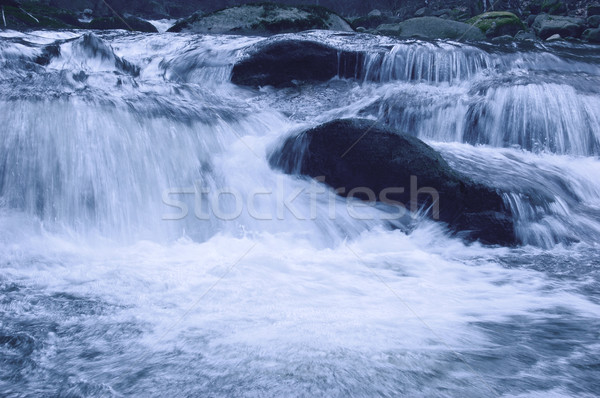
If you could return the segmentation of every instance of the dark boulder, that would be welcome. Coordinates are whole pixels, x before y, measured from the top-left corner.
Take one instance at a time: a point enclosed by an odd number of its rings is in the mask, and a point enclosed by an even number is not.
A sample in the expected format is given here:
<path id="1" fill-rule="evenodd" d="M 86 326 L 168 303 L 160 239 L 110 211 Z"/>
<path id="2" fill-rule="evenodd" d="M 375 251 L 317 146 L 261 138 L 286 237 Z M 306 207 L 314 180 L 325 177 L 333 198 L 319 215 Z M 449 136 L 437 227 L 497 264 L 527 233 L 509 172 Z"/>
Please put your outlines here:
<path id="1" fill-rule="evenodd" d="M 589 4 L 587 8 L 587 13 L 588 17 L 591 16 L 600 15 L 600 4 Z"/>
<path id="2" fill-rule="evenodd" d="M 525 9 L 525 10 L 530 13 L 533 14 L 537 14 L 541 12 L 541 3 L 538 1 L 535 0 L 528 3 Z"/>
<path id="3" fill-rule="evenodd" d="M 534 0 L 530 1 L 526 8 L 530 12 L 534 14 L 545 13 L 553 14 L 557 15 L 566 13 L 567 9 L 566 5 L 563 1 L 559 0 Z"/>
<path id="4" fill-rule="evenodd" d="M 0 0 L 0 6 L 1 6 L 20 7 L 21 7 L 21 3 L 15 0 Z"/>
<path id="5" fill-rule="evenodd" d="M 567 11 L 567 6 L 563 1 L 559 0 L 544 0 L 541 6 L 541 12 L 556 15 L 565 14 Z"/>
<path id="6" fill-rule="evenodd" d="M 530 30 L 526 30 L 528 31 L 519 31 L 514 37 L 515 40 L 526 41 L 536 41 L 537 39 L 534 32 Z"/>
<path id="7" fill-rule="evenodd" d="M 469 241 L 478 240 L 485 244 L 515 245 L 516 241 L 512 216 L 499 193 L 492 188 L 473 182 L 469 178 L 454 171 L 436 151 L 417 138 L 374 126 L 373 121 L 354 120 L 339 120 L 315 127 L 285 141 L 282 147 L 270 156 L 271 166 L 287 173 L 304 175 L 316 178 L 324 176 L 324 182 L 336 189 L 343 188 L 339 193 L 345 195 L 358 188 L 365 188 L 372 191 L 378 200 L 390 203 L 399 203 L 411 210 L 430 207 L 430 215 L 448 224 L 452 230 Z M 403 193 L 397 190 L 384 192 L 390 188 L 404 188 Z M 435 210 L 434 201 L 439 204 L 439 215 Z M 439 196 L 439 200 L 434 199 L 433 189 Z M 366 200 L 369 196 L 354 195 Z"/>
<path id="8" fill-rule="evenodd" d="M 91 33 L 87 33 L 73 41 L 73 50 L 76 54 L 84 57 L 90 59 L 94 58 L 103 61 L 113 63 L 116 69 L 121 72 L 129 74 L 136 77 L 139 76 L 140 68 L 136 65 L 116 55 L 113 50 L 112 47 L 103 42 L 99 37 Z"/>
<path id="9" fill-rule="evenodd" d="M 350 20 L 351 25 L 355 30 L 360 27 L 363 27 L 367 29 L 373 29 L 391 19 L 387 16 L 385 16 L 381 12 L 377 13 L 369 13 L 369 15 L 356 18 Z"/>
<path id="10" fill-rule="evenodd" d="M 569 17 L 548 15 L 549 14 L 539 14 L 536 18 L 532 26 L 537 35 L 544 40 L 558 33 L 562 37 L 570 37 L 579 38 L 585 29 L 585 21 L 580 18 Z"/>
<path id="11" fill-rule="evenodd" d="M 592 29 L 587 29 L 582 35 L 582 39 L 583 39 L 592 43 L 600 43 L 600 28 L 596 28 Z"/>
<path id="12" fill-rule="evenodd" d="M 600 15 L 595 15 L 587 18 L 587 23 L 590 28 L 596 28 L 600 27 Z"/>
<path id="13" fill-rule="evenodd" d="M 122 1 L 100 0 L 38 0 L 39 3 L 45 2 L 51 4 L 56 7 L 79 13 L 87 9 L 91 11 L 94 16 L 99 17 L 112 17 L 116 13 L 120 15 L 134 15 L 146 19 L 176 18 L 188 15 L 199 8 L 202 2 L 207 2 L 204 0 L 132 0 Z"/>
<path id="14" fill-rule="evenodd" d="M 53 59 L 59 57 L 61 53 L 60 47 L 60 43 L 52 43 L 52 44 L 45 46 L 42 50 L 41 54 L 36 58 L 34 62 L 40 65 L 45 66 L 49 64 Z"/>
<path id="15" fill-rule="evenodd" d="M 348 78 L 360 76 L 364 59 L 364 54 L 350 51 L 341 51 L 318 42 L 297 40 L 278 40 L 260 44 L 255 47 L 248 56 L 235 64 L 233 68 L 231 82 L 240 85 L 256 87 L 268 85 L 278 87 L 290 86 L 297 82 L 320 82 L 329 80 L 337 76 Z"/>
<path id="16" fill-rule="evenodd" d="M 26 3 L 26 7 L 16 6 L 14 2 L 7 2 L 12 4 L 3 5 L 4 17 L 6 21 L 6 26 L 10 29 L 24 30 L 29 29 L 69 29 L 78 27 L 79 23 L 76 17 L 73 13 L 52 7 L 45 6 L 42 4 L 31 2 Z M 4 20 L 0 19 L 0 25 L 4 28 Z"/>

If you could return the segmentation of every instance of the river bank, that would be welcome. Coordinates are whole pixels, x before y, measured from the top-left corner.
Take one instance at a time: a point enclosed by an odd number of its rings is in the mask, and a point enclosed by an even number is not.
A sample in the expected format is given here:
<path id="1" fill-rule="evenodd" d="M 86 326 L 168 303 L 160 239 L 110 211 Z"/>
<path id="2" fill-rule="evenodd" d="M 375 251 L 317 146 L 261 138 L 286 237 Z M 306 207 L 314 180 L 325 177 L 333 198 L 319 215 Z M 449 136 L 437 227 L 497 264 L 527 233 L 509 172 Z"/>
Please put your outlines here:
<path id="1" fill-rule="evenodd" d="M 183 32 L 254 35 L 268 35 L 316 29 L 359 32 L 408 38 L 435 39 L 448 39 L 469 41 L 560 40 L 568 40 L 595 43 L 600 42 L 600 6 L 593 4 L 584 4 L 555 1 L 539 4 L 534 1 L 519 3 L 517 7 L 512 3 L 492 5 L 467 2 L 454 4 L 452 8 L 433 2 L 415 10 L 416 5 L 409 2 L 401 8 L 380 10 L 375 8 L 365 15 L 339 15 L 325 8 L 312 5 L 293 6 L 270 3 L 238 6 L 207 12 L 200 9 L 181 18 L 169 28 L 169 32 Z M 163 7 L 160 12 L 152 12 L 141 6 L 135 14 L 101 6 L 81 9 L 85 4 L 67 6 L 61 3 L 32 1 L 19 2 L 11 0 L 2 5 L 4 18 L 0 23 L 5 29 L 21 30 L 52 29 L 88 29 L 95 30 L 118 29 L 147 32 L 157 32 L 156 24 L 148 23 L 149 19 L 172 19 L 183 12 L 180 8 Z"/>

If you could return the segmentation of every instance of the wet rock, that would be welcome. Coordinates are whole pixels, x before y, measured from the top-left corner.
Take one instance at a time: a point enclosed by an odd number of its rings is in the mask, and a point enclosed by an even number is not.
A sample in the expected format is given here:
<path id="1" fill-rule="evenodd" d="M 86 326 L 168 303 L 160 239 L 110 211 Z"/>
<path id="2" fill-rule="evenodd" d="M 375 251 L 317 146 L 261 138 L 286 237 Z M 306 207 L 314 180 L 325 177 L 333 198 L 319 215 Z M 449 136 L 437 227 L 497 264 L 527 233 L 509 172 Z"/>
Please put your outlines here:
<path id="1" fill-rule="evenodd" d="M 113 63 L 117 70 L 134 76 L 138 76 L 140 72 L 140 68 L 126 60 L 116 55 L 111 47 L 106 44 L 99 38 L 95 35 L 91 33 L 87 33 L 75 40 L 73 44 L 74 52 L 78 53 L 83 56 L 89 58 L 95 58 L 101 61 Z"/>
<path id="2" fill-rule="evenodd" d="M 0 0 L 0 6 L 20 7 L 21 7 L 21 3 L 19 1 L 13 0 Z"/>
<path id="3" fill-rule="evenodd" d="M 376 9 L 375 9 L 368 13 L 369 18 L 370 17 L 382 17 L 382 12 L 380 10 Z"/>
<path id="4" fill-rule="evenodd" d="M 427 16 L 428 14 L 428 9 L 425 7 L 418 9 L 414 14 L 415 17 L 420 17 Z"/>
<path id="5" fill-rule="evenodd" d="M 234 65 L 231 80 L 235 84 L 254 87 L 267 86 L 283 87 L 306 82 L 326 81 L 338 76 L 348 78 L 360 76 L 364 59 L 364 54 L 350 51 L 344 51 L 340 52 L 336 49 L 317 42 L 297 40 L 280 40 L 264 43 L 259 43 L 247 57 Z"/>
<path id="6" fill-rule="evenodd" d="M 557 15 L 563 14 L 567 12 L 567 5 L 560 0 L 543 0 L 541 7 L 541 12 L 550 14 Z"/>
<path id="7" fill-rule="evenodd" d="M 515 14 L 508 12 L 488 12 L 472 18 L 466 22 L 478 28 L 489 38 L 507 35 L 513 36 L 525 27 L 521 21 Z"/>
<path id="8" fill-rule="evenodd" d="M 529 11 L 534 14 L 545 13 L 556 15 L 564 15 L 568 10 L 567 3 L 560 0 L 531 0 L 525 9 Z M 573 1 L 567 0 L 567 2 L 573 3 Z"/>
<path id="9" fill-rule="evenodd" d="M 582 35 L 582 39 L 593 43 L 600 43 L 600 28 L 595 28 L 593 29 L 587 29 Z"/>
<path id="10" fill-rule="evenodd" d="M 61 53 L 60 48 L 60 44 L 54 43 L 44 47 L 41 54 L 36 58 L 34 62 L 40 65 L 44 66 L 49 64 L 53 58 L 59 57 Z"/>
<path id="11" fill-rule="evenodd" d="M 516 34 L 514 38 L 517 40 L 526 41 L 533 41 L 537 40 L 537 38 L 533 32 L 534 31 L 528 30 L 526 31 L 520 31 Z"/>
<path id="12" fill-rule="evenodd" d="M 397 24 L 384 24 L 379 26 L 376 31 L 378 33 L 393 36 L 418 38 L 427 39 L 444 39 L 463 40 L 467 41 L 472 40 L 483 40 L 486 38 L 479 29 L 474 29 L 473 26 L 465 23 L 434 17 L 422 17 L 420 18 L 413 18 Z"/>
<path id="13" fill-rule="evenodd" d="M 534 0 L 529 2 L 525 9 L 532 14 L 539 14 L 541 11 L 541 1 L 539 0 Z"/>
<path id="14" fill-rule="evenodd" d="M 546 39 L 558 33 L 561 37 L 570 37 L 577 38 L 581 36 L 585 28 L 585 21 L 580 18 L 558 16 L 554 16 L 546 14 L 541 14 L 536 17 L 532 27 L 538 36 L 543 39 Z"/>
<path id="15" fill-rule="evenodd" d="M 400 35 L 402 31 L 401 27 L 399 23 L 392 23 L 390 24 L 382 24 L 377 27 L 375 31 L 377 34 L 395 36 L 400 36 Z"/>
<path id="16" fill-rule="evenodd" d="M 69 29 L 79 27 L 79 22 L 75 14 L 71 12 L 37 3 L 29 2 L 25 8 L 17 5 L 4 5 L 4 16 L 6 20 L 6 24 L 9 29 L 23 30 L 28 29 Z M 4 21 L 0 19 L 0 25 L 4 28 Z"/>
<path id="17" fill-rule="evenodd" d="M 366 16 L 356 18 L 350 21 L 352 26 L 355 30 L 359 27 L 363 27 L 367 29 L 373 29 L 389 20 L 389 18 L 385 16 L 380 13 L 379 15 L 372 15 L 370 14 Z"/>
<path id="18" fill-rule="evenodd" d="M 18 356 L 23 357 L 31 355 L 35 348 L 36 342 L 34 338 L 28 334 L 23 332 L 9 333 L 3 329 L 0 333 L 0 349 L 2 349 L 3 356 L 7 359 Z"/>
<path id="19" fill-rule="evenodd" d="M 587 25 L 591 28 L 596 28 L 600 27 L 600 15 L 596 15 L 588 17 L 587 21 Z"/>
<path id="20" fill-rule="evenodd" d="M 262 3 L 229 8 L 206 15 L 196 14 L 179 21 L 167 31 L 174 32 L 208 33 L 223 34 L 254 34 L 265 35 L 281 33 L 297 32 L 314 29 L 345 31 L 353 31 L 352 27 L 342 18 L 336 14 L 324 8 L 316 6 L 299 6 L 293 7 L 266 3 Z"/>
<path id="21" fill-rule="evenodd" d="M 600 15 L 600 4 L 592 4 L 587 6 L 587 15 L 588 17 L 593 16 Z"/>
<path id="22" fill-rule="evenodd" d="M 454 171 L 436 151 L 417 138 L 379 127 L 375 127 L 373 121 L 352 119 L 334 121 L 314 128 L 286 140 L 283 145 L 270 156 L 270 165 L 287 173 L 315 177 L 324 177 L 324 182 L 334 188 L 344 197 L 357 188 L 365 188 L 373 192 L 377 200 L 389 203 L 402 204 L 405 208 L 414 210 L 424 207 L 433 207 L 429 214 L 434 218 L 447 223 L 453 231 L 468 240 L 478 240 L 486 244 L 514 245 L 516 241 L 511 213 L 505 205 L 501 195 L 492 188 L 472 182 L 469 178 Z M 374 198 L 362 189 L 362 195 L 356 194 L 360 199 L 369 200 Z M 435 211 L 434 202 L 439 204 L 439 215 Z M 389 188 L 405 188 L 401 190 L 390 191 Z"/>
<path id="23" fill-rule="evenodd" d="M 432 16 L 441 17 L 443 18 L 452 15 L 453 11 L 450 9 L 440 9 L 442 10 L 437 10 L 432 12 L 431 14 Z"/>
<path id="24" fill-rule="evenodd" d="M 73 73 L 72 76 L 73 80 L 81 83 L 85 82 L 88 78 L 88 76 L 84 71 L 80 71 L 76 73 Z"/>
<path id="25" fill-rule="evenodd" d="M 493 43 L 503 43 L 512 42 L 514 38 L 510 35 L 505 35 L 501 36 L 495 37 L 491 40 Z"/>

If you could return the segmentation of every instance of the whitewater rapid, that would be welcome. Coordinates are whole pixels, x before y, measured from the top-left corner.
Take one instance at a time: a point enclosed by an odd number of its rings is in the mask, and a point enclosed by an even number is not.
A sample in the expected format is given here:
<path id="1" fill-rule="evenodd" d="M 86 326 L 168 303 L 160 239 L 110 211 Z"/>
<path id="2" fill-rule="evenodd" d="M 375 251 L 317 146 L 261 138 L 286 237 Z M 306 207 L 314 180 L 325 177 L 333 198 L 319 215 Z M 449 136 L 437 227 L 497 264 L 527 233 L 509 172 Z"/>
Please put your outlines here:
<path id="1" fill-rule="evenodd" d="M 87 41 L 77 32 L 0 32 L 0 395 L 121 396 L 597 396 L 600 314 L 600 179 L 600 59 L 596 47 L 573 44 L 492 47 L 446 42 L 396 41 L 390 38 L 317 32 L 282 37 L 324 42 L 341 50 L 370 49 L 356 78 L 281 89 L 236 87 L 229 82 L 232 67 L 255 43 L 273 38 L 98 32 Z M 368 117 L 427 141 L 457 170 L 502 191 L 515 216 L 519 248 L 488 247 L 454 238 L 444 225 L 418 216 L 389 221 L 390 207 L 351 206 L 322 184 L 271 170 L 267 158 L 283 139 L 306 128 L 341 117 Z M 43 65 L 35 60 L 54 42 L 61 53 Z M 290 207 L 278 207 L 291 194 Z"/>

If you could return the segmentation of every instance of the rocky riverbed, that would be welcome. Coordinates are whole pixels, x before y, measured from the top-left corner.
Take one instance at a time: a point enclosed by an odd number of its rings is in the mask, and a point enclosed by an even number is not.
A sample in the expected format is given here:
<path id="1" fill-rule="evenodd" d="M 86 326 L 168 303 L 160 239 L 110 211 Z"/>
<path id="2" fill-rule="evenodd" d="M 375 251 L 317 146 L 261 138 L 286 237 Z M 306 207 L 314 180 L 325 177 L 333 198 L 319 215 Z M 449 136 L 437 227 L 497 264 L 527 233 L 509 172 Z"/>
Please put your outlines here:
<path id="1" fill-rule="evenodd" d="M 84 29 L 103 30 L 120 29 L 145 32 L 157 32 L 158 24 L 147 21 L 175 19 L 169 32 L 180 32 L 269 36 L 273 34 L 297 32 L 316 29 L 368 33 L 406 38 L 435 39 L 449 39 L 462 41 L 565 40 L 600 43 L 600 4 L 573 0 L 521 0 L 489 2 L 489 0 L 435 1 L 407 1 L 395 7 L 373 1 L 381 8 L 365 11 L 365 5 L 359 6 L 350 1 L 344 6 L 323 0 L 322 4 L 331 6 L 333 10 L 298 0 L 296 5 L 267 3 L 236 5 L 218 10 L 215 2 L 199 0 L 187 2 L 179 1 L 134 1 L 115 4 L 89 0 L 70 2 L 57 0 L 35 1 L 1 0 L 2 18 L 0 26 L 5 29 L 21 30 L 54 29 Z"/>

